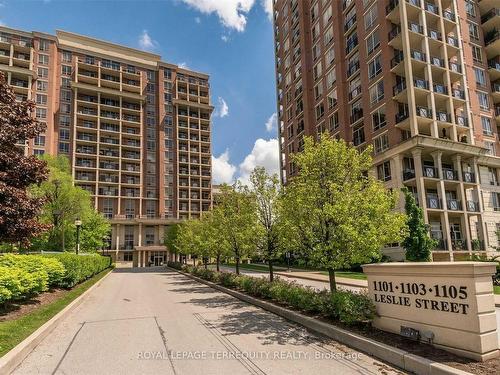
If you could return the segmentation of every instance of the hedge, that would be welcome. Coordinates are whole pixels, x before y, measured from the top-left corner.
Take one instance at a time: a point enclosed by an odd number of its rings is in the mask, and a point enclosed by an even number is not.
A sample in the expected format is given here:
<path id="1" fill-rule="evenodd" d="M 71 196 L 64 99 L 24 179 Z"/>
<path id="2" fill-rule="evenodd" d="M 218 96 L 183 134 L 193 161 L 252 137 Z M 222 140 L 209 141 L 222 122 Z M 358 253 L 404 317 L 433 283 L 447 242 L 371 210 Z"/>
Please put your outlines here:
<path id="1" fill-rule="evenodd" d="M 271 282 L 262 277 L 254 277 L 243 275 L 237 275 L 231 272 L 218 272 L 198 267 L 181 265 L 182 271 L 192 274 L 203 279 L 217 283 L 228 288 L 239 290 L 256 297 L 273 301 L 307 313 L 317 314 L 343 323 L 347 325 L 365 324 L 371 321 L 375 316 L 376 311 L 373 303 L 365 292 L 337 291 L 332 293 L 325 290 L 318 291 L 310 287 L 300 285 L 295 282 L 289 282 L 278 278 Z M 172 268 L 178 268 L 179 264 L 169 264 Z"/>
<path id="2" fill-rule="evenodd" d="M 6 254 L 0 257 L 0 304 L 5 304 L 6 302 L 24 299 L 40 293 L 52 287 L 56 287 L 69 288 L 91 277 L 109 267 L 111 262 L 110 258 L 97 255 L 79 255 L 68 253 L 60 253 L 62 254 L 39 255 L 20 255 Z"/>

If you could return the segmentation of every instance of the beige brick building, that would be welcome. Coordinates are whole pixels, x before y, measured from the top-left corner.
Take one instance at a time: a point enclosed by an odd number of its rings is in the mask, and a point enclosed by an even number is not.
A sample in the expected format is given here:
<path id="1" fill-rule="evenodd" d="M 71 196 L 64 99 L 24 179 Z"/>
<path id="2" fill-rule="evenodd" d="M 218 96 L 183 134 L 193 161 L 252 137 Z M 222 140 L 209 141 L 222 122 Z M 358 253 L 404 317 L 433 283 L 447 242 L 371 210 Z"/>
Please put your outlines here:
<path id="1" fill-rule="evenodd" d="M 437 260 L 459 259 L 467 257 L 473 252 L 496 254 L 496 247 L 500 246 L 498 235 L 500 227 L 500 186 L 499 182 L 500 152 L 497 127 L 500 123 L 500 0 L 310 0 L 274 0 L 274 23 L 280 148 L 283 183 L 296 172 L 289 155 L 301 150 L 303 135 L 315 136 L 325 130 L 362 148 L 372 143 L 374 150 L 374 173 L 391 188 L 406 186 L 414 193 L 429 225 L 431 235 L 439 241 L 432 257 Z M 386 253 L 397 259 L 403 256 L 403 250 L 395 244 Z"/>
<path id="2" fill-rule="evenodd" d="M 211 209 L 211 113 L 209 77 L 205 74 L 184 69 L 162 61 L 158 55 L 59 30 L 53 35 L 36 32 L 25 32 L 0 26 L 0 70 L 5 73 L 19 100 L 33 99 L 37 104 L 36 117 L 47 124 L 46 133 L 21 145 L 27 154 L 54 154 L 65 155 L 71 160 L 73 176 L 77 184 L 91 193 L 96 208 L 112 221 L 112 230 L 109 239 L 108 253 L 118 260 L 134 261 L 136 265 L 158 264 L 166 260 L 167 252 L 163 244 L 165 226 L 184 219 L 197 217 Z"/>

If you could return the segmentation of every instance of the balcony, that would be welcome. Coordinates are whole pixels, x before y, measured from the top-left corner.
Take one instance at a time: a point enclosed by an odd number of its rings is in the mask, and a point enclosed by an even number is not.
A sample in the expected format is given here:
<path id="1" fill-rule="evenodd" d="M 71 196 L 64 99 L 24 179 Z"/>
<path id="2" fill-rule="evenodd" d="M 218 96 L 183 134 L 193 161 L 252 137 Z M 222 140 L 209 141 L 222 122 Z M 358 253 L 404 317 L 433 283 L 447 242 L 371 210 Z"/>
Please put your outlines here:
<path id="1" fill-rule="evenodd" d="M 468 212 L 479 212 L 479 202 L 474 201 L 470 200 L 469 199 L 466 203 L 466 207 Z"/>
<path id="2" fill-rule="evenodd" d="M 349 78 L 358 71 L 359 71 L 360 67 L 360 63 L 361 62 L 357 61 L 354 63 L 349 64 L 347 71 L 347 77 Z"/>
<path id="3" fill-rule="evenodd" d="M 439 178 L 438 168 L 431 166 L 423 166 L 423 177 L 430 178 Z"/>
<path id="4" fill-rule="evenodd" d="M 443 13 L 443 18 L 448 21 L 455 22 L 456 22 L 456 14 L 453 12 L 449 10 L 444 10 Z"/>
<path id="5" fill-rule="evenodd" d="M 458 181 L 459 180 L 459 176 L 457 171 L 452 169 L 446 168 L 444 168 L 442 169 L 443 173 L 443 178 L 446 180 L 454 181 Z"/>
<path id="6" fill-rule="evenodd" d="M 426 107 L 421 106 L 417 106 L 416 109 L 416 115 L 419 117 L 427 119 L 432 119 L 432 110 Z"/>
<path id="7" fill-rule="evenodd" d="M 457 115 L 456 118 L 456 124 L 459 126 L 465 127 L 469 127 L 468 118 L 464 116 Z"/>
<path id="8" fill-rule="evenodd" d="M 467 251 L 467 247 L 466 240 L 464 239 L 453 239 L 451 240 L 452 244 L 452 250 L 457 251 Z"/>
<path id="9" fill-rule="evenodd" d="M 414 78 L 413 82 L 414 86 L 416 89 L 429 90 L 429 81 L 419 78 Z"/>
<path id="10" fill-rule="evenodd" d="M 465 183 L 472 183 L 472 184 L 476 183 L 476 180 L 475 173 L 471 172 L 463 172 L 462 175 L 462 181 Z"/>
<path id="11" fill-rule="evenodd" d="M 497 55 L 499 50 L 500 50 L 500 30 L 493 30 L 486 34 L 485 33 L 484 40 L 487 54 L 488 58 L 490 58 Z"/>
<path id="12" fill-rule="evenodd" d="M 499 79 L 500 79 L 500 63 L 497 56 L 495 59 L 490 59 L 488 62 L 488 68 L 491 81 L 495 81 Z"/>
<path id="13" fill-rule="evenodd" d="M 386 18 L 394 22 L 398 20 L 399 18 L 399 0 L 390 0 L 387 6 L 386 7 Z"/>
<path id="14" fill-rule="evenodd" d="M 448 95 L 448 87 L 442 84 L 436 83 L 434 84 L 433 85 L 433 89 L 434 93 L 442 95 Z"/>
<path id="15" fill-rule="evenodd" d="M 426 200 L 426 204 L 428 209 L 439 209 L 439 210 L 443 208 L 442 206 L 441 199 L 437 197 L 430 197 L 428 196 Z"/>
<path id="16" fill-rule="evenodd" d="M 461 211 L 462 209 L 462 205 L 460 200 L 454 199 L 448 199 L 447 202 L 447 206 L 448 210 L 453 211 Z"/>
<path id="17" fill-rule="evenodd" d="M 416 174 L 414 169 L 405 169 L 403 172 L 403 181 L 406 181 L 412 179 L 416 177 Z"/>
<path id="18" fill-rule="evenodd" d="M 451 114 L 448 113 L 443 111 L 437 111 L 436 114 L 436 120 L 440 122 L 449 123 L 451 123 L 451 118 L 452 118 Z"/>
<path id="19" fill-rule="evenodd" d="M 500 9 L 498 8 L 491 8 L 486 14 L 482 15 L 481 19 L 482 27 L 484 32 L 490 32 L 493 30 L 498 30 L 500 25 Z"/>
<path id="20" fill-rule="evenodd" d="M 439 15 L 439 11 L 438 7 L 434 4 L 426 2 L 424 5 L 425 10 L 435 15 Z"/>

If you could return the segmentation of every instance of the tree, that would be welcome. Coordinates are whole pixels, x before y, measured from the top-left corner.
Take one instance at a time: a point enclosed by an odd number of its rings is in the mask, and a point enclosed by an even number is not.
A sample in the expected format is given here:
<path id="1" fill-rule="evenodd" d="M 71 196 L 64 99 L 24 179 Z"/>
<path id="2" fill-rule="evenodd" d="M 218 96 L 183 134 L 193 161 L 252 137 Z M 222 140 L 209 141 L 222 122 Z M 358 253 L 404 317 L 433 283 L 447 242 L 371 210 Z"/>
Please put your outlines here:
<path id="1" fill-rule="evenodd" d="M 282 238 L 281 223 L 279 215 L 278 216 L 281 191 L 279 179 L 277 175 L 268 175 L 264 167 L 256 167 L 250 177 L 256 202 L 256 211 L 261 235 L 257 243 L 263 257 L 268 262 L 270 282 L 274 280 L 273 267 L 273 262 L 279 258 L 282 254 L 283 247 Z"/>
<path id="2" fill-rule="evenodd" d="M 43 235 L 33 240 L 32 249 L 37 250 L 59 251 L 74 250 L 76 243 L 76 229 L 74 223 L 78 218 L 82 221 L 81 242 L 81 251 L 86 252 L 92 252 L 102 248 L 105 243 L 105 238 L 111 227 L 108 221 L 94 209 L 90 194 L 83 189 L 73 184 L 69 160 L 64 156 L 53 157 L 45 155 L 42 159 L 46 161 L 50 171 L 49 179 L 38 186 L 33 186 L 31 190 L 33 195 L 43 198 L 46 202 L 39 217 L 41 222 L 49 224 L 53 228 Z"/>
<path id="3" fill-rule="evenodd" d="M 198 240 L 195 235 L 196 229 L 196 220 L 187 220 L 178 225 L 175 241 L 174 239 L 174 246 L 177 250 L 180 255 L 194 254 L 197 252 Z"/>
<path id="4" fill-rule="evenodd" d="M 304 151 L 293 156 L 293 160 L 298 169 L 298 174 L 291 179 L 285 191 L 283 213 L 289 227 L 290 245 L 310 259 L 314 266 L 328 269 L 331 291 L 336 291 L 335 270 L 350 268 L 354 264 L 363 263 L 380 256 L 380 248 L 386 244 L 396 242 L 404 238 L 405 230 L 405 215 L 394 210 L 398 194 L 386 190 L 382 183 L 369 175 L 369 171 L 372 166 L 371 147 L 362 152 L 340 140 L 332 139 L 328 133 L 322 135 L 316 145 L 311 137 L 304 137 Z"/>
<path id="5" fill-rule="evenodd" d="M 241 258 L 251 254 L 256 250 L 255 241 L 258 236 L 258 231 L 255 200 L 248 188 L 237 181 L 233 186 L 223 185 L 222 184 L 217 206 L 214 210 L 214 218 L 221 241 L 221 245 L 231 250 L 233 256 L 236 264 L 236 273 L 239 274 L 239 267 Z"/>
<path id="6" fill-rule="evenodd" d="M 174 254 L 174 261 L 177 261 L 177 258 L 179 254 L 179 250 L 177 247 L 177 240 L 179 228 L 179 224 L 174 224 L 170 225 L 165 229 L 164 244 L 167 248 L 170 253 Z"/>
<path id="7" fill-rule="evenodd" d="M 205 213 L 200 220 L 200 234 L 201 244 L 200 255 L 207 257 L 215 257 L 216 261 L 216 269 L 218 273 L 220 269 L 221 258 L 229 256 L 231 254 L 231 250 L 221 234 L 222 234 L 222 226 L 223 222 L 220 209 L 215 208 L 212 212 Z"/>
<path id="8" fill-rule="evenodd" d="M 436 245 L 436 240 L 429 237 L 429 229 L 424 220 L 423 211 L 416 203 L 415 196 L 406 188 L 402 188 L 405 198 L 405 208 L 407 216 L 408 235 L 403 242 L 403 246 L 406 252 L 406 259 L 410 261 L 431 261 L 431 254 L 432 250 Z"/>
<path id="9" fill-rule="evenodd" d="M 39 184 L 46 180 L 48 171 L 45 163 L 33 156 L 27 156 L 15 145 L 19 143 L 24 144 L 25 140 L 31 139 L 38 135 L 45 130 L 45 125 L 37 121 L 33 115 L 35 110 L 35 104 L 31 101 L 17 102 L 15 95 L 5 80 L 5 75 L 0 71 L 0 241 L 10 243 L 19 242 L 25 246 L 29 245 L 31 239 L 47 230 L 49 226 L 39 221 L 37 217 L 44 203 L 43 198 L 39 197 L 33 197 L 30 193 L 28 187 L 33 184 Z"/>

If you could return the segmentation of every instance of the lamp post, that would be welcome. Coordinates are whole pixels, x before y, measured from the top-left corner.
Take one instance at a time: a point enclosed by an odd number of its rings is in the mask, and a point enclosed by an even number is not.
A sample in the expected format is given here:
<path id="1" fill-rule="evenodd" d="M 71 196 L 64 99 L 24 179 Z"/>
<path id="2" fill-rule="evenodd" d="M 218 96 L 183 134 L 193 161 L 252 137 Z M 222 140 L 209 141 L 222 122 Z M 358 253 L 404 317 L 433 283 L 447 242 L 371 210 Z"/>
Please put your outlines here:
<path id="1" fill-rule="evenodd" d="M 76 254 L 79 254 L 80 246 L 80 230 L 82 223 L 82 222 L 79 218 L 75 220 L 75 224 L 77 232 L 76 233 Z"/>

